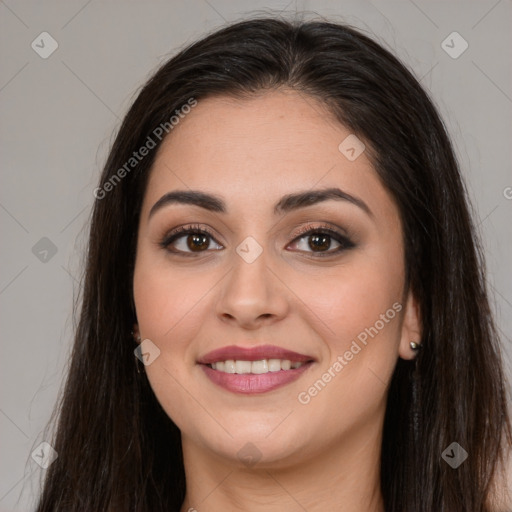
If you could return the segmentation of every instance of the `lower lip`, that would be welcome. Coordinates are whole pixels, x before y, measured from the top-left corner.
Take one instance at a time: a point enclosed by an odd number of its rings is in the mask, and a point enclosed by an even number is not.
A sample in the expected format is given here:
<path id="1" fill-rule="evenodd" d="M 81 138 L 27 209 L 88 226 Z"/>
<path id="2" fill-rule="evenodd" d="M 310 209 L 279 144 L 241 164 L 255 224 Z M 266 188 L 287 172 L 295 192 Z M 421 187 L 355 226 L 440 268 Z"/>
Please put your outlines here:
<path id="1" fill-rule="evenodd" d="M 250 394 L 258 394 L 268 392 L 290 383 L 298 379 L 313 363 L 309 362 L 295 369 L 285 370 L 281 370 L 277 372 L 270 372 L 262 374 L 231 374 L 215 370 L 208 366 L 203 364 L 201 366 L 206 375 L 211 381 L 227 390 L 235 393 Z"/>

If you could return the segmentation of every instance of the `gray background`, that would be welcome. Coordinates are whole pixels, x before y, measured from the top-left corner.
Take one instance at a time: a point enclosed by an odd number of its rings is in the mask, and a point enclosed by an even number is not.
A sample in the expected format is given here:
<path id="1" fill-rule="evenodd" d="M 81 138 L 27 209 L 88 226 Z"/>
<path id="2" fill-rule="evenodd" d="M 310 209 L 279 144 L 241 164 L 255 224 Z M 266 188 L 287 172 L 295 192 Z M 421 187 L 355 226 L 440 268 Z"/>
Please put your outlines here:
<path id="1" fill-rule="evenodd" d="M 487 253 L 489 285 L 503 339 L 508 375 L 512 373 L 512 293 L 511 248 L 512 175 L 510 171 L 512 90 L 511 85 L 512 3 L 506 0 L 433 2 L 407 1 L 244 1 L 210 0 L 170 1 L 0 1 L 0 130 L 2 173 L 0 220 L 3 240 L 0 273 L 0 298 L 2 339 L 0 409 L 0 511 L 32 510 L 42 470 L 29 456 L 41 441 L 61 384 L 71 346 L 73 326 L 72 305 L 77 292 L 94 189 L 113 134 L 135 94 L 152 70 L 178 49 L 209 31 L 258 9 L 271 12 L 305 10 L 364 29 L 404 60 L 430 91 L 453 137 Z M 452 58 L 440 45 L 453 30 L 461 34 L 470 47 L 457 58 Z M 58 43 L 58 49 L 45 60 L 30 46 L 34 40 L 42 46 L 39 35 L 46 30 Z M 461 48 L 461 40 L 448 40 L 453 52 Z"/>

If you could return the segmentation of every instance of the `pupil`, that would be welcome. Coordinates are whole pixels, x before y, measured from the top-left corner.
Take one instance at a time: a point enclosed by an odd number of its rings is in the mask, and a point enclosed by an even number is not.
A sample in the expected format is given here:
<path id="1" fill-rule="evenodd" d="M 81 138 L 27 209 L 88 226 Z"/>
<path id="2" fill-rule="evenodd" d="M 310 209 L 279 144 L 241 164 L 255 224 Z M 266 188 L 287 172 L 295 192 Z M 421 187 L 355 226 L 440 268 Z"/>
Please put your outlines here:
<path id="1" fill-rule="evenodd" d="M 329 235 L 323 234 L 316 234 L 309 237 L 312 241 L 312 243 L 310 243 L 310 248 L 314 250 L 317 249 L 324 249 L 328 248 L 329 244 L 328 240 L 330 239 Z"/>
<path id="2" fill-rule="evenodd" d="M 206 235 L 200 234 L 193 234 L 188 237 L 188 246 L 190 250 L 207 248 L 208 247 L 208 243 Z M 203 243 L 200 242 L 201 238 L 203 241 Z"/>

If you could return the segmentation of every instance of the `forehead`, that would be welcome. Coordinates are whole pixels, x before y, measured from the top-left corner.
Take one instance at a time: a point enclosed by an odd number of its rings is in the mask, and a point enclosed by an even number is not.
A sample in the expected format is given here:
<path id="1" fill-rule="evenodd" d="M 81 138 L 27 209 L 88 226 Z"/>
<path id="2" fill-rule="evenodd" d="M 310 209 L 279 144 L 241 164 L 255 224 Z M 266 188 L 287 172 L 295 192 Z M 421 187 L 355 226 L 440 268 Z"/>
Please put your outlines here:
<path id="1" fill-rule="evenodd" d="M 182 118 L 159 148 L 148 184 L 142 214 L 147 215 L 149 208 L 161 195 L 174 189 L 199 189 L 224 196 L 233 210 L 262 208 L 267 202 L 273 204 L 284 195 L 297 190 L 332 187 L 339 187 L 354 195 L 364 196 L 379 209 L 394 208 L 391 199 L 382 185 L 365 151 L 352 162 L 339 148 L 343 141 L 355 136 L 333 116 L 321 102 L 307 95 L 293 91 L 281 90 L 262 93 L 246 99 L 227 97 L 212 97 L 202 100 L 186 115 Z"/>

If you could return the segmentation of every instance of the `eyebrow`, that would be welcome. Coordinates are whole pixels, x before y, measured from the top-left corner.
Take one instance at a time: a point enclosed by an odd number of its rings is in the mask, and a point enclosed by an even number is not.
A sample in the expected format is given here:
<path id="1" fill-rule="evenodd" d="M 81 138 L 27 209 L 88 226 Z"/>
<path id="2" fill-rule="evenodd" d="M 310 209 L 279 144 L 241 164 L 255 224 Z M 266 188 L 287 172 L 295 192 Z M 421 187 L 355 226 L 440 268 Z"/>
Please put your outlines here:
<path id="1" fill-rule="evenodd" d="M 328 188 L 324 189 L 302 191 L 283 196 L 274 206 L 274 215 L 282 214 L 329 200 L 346 201 L 358 207 L 371 217 L 373 217 L 373 213 L 364 201 L 338 188 Z M 219 196 L 195 190 L 177 190 L 165 194 L 154 204 L 149 213 L 148 220 L 159 210 L 170 204 L 187 204 L 197 206 L 212 212 L 227 214 L 228 210 L 226 204 L 223 199 Z"/>

